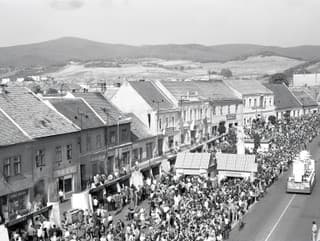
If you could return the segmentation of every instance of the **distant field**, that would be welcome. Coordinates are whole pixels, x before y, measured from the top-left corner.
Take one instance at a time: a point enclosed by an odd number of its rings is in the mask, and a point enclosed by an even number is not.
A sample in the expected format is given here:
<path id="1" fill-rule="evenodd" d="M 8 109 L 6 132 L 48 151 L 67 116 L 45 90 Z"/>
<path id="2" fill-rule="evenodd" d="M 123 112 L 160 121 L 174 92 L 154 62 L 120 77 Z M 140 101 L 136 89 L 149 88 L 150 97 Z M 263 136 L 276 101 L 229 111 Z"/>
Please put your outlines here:
<path id="1" fill-rule="evenodd" d="M 143 60 L 136 64 L 129 64 L 121 65 L 121 67 L 85 67 L 85 64 L 80 64 L 74 63 L 67 65 L 55 72 L 48 74 L 58 80 L 63 80 L 75 82 L 90 82 L 100 80 L 107 80 L 111 82 L 121 81 L 125 79 L 129 80 L 146 79 L 164 79 L 168 80 L 173 79 L 185 79 L 194 77 L 207 76 L 208 70 L 212 70 L 218 72 L 223 68 L 230 68 L 234 76 L 259 76 L 281 72 L 296 65 L 303 63 L 303 61 L 275 56 L 268 56 L 264 57 L 260 56 L 254 56 L 243 60 L 235 61 L 231 61 L 223 63 L 201 63 L 183 60 L 169 61 L 158 59 Z"/>
<path id="2" fill-rule="evenodd" d="M 219 71 L 223 68 L 230 68 L 234 75 L 238 76 L 257 75 L 261 75 L 278 73 L 297 65 L 305 62 L 299 60 L 282 57 L 276 56 L 253 56 L 255 57 L 250 57 L 244 60 L 236 61 L 231 61 L 223 63 L 209 63 L 203 64 L 203 68 L 210 69 L 215 71 Z"/>

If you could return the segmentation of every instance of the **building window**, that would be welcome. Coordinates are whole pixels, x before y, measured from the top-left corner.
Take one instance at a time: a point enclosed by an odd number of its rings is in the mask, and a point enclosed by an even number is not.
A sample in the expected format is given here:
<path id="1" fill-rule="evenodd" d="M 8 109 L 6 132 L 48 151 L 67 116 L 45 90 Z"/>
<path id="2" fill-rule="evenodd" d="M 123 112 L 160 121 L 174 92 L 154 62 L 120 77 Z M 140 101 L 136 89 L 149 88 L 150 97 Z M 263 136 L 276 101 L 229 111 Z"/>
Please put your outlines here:
<path id="1" fill-rule="evenodd" d="M 238 111 L 238 104 L 236 104 L 235 107 L 235 113 L 239 112 Z"/>
<path id="2" fill-rule="evenodd" d="M 203 112 L 201 108 L 200 111 L 200 119 L 202 119 Z"/>
<path id="3" fill-rule="evenodd" d="M 123 166 L 129 165 L 130 156 L 130 152 L 128 150 L 127 152 L 123 152 L 122 155 Z"/>
<path id="4" fill-rule="evenodd" d="M 143 158 L 143 149 L 141 146 L 139 149 L 139 160 L 141 161 Z"/>
<path id="5" fill-rule="evenodd" d="M 228 105 L 228 114 L 230 114 L 230 105 Z"/>
<path id="6" fill-rule="evenodd" d="M 72 144 L 68 144 L 70 145 L 67 145 L 67 160 L 71 160 L 72 158 Z"/>
<path id="7" fill-rule="evenodd" d="M 61 146 L 57 146 L 56 149 L 56 162 L 58 162 L 58 163 L 62 162 L 62 150 Z"/>
<path id="8" fill-rule="evenodd" d="M 258 99 L 254 98 L 254 107 L 258 106 L 257 105 L 257 100 Z"/>
<path id="9" fill-rule="evenodd" d="M 125 128 L 121 130 L 121 141 L 126 141 L 128 137 L 128 130 L 129 129 Z"/>
<path id="10" fill-rule="evenodd" d="M 45 166 L 45 150 L 43 149 L 41 149 L 37 151 L 36 154 L 36 167 L 40 167 Z"/>
<path id="11" fill-rule="evenodd" d="M 133 158 L 132 156 L 133 160 L 134 161 L 139 161 L 139 154 L 138 149 L 133 149 L 132 153 L 133 151 Z"/>
<path id="12" fill-rule="evenodd" d="M 11 175 L 10 164 L 10 158 L 8 158 L 4 160 L 3 171 L 4 178 L 5 177 L 9 177 Z"/>
<path id="13" fill-rule="evenodd" d="M 220 115 L 223 115 L 223 106 L 221 106 L 220 109 Z"/>
<path id="14" fill-rule="evenodd" d="M 193 115 L 192 111 L 193 112 L 191 108 L 190 110 L 190 121 L 192 121 L 192 113 Z"/>
<path id="15" fill-rule="evenodd" d="M 92 149 L 91 136 L 88 134 L 87 133 L 86 140 L 86 151 L 90 151 Z"/>
<path id="16" fill-rule="evenodd" d="M 150 129 L 151 126 L 151 114 L 150 113 L 147 115 L 148 119 L 148 125 Z"/>
<path id="17" fill-rule="evenodd" d="M 99 133 L 96 137 L 96 146 L 97 148 L 101 148 L 102 146 L 101 140 L 101 136 Z"/>
<path id="18" fill-rule="evenodd" d="M 270 98 L 269 101 L 269 106 L 272 106 L 272 98 Z"/>
<path id="19" fill-rule="evenodd" d="M 67 193 L 72 192 L 72 178 L 66 178 L 68 179 L 64 179 L 64 192 Z"/>
<path id="20" fill-rule="evenodd" d="M 249 107 L 251 107 L 251 102 L 252 102 L 250 97 L 249 100 Z"/>
<path id="21" fill-rule="evenodd" d="M 185 123 L 186 120 L 186 111 L 184 109 L 183 114 L 183 119 Z"/>
<path id="22" fill-rule="evenodd" d="M 152 158 L 152 154 L 153 144 L 151 141 L 151 143 L 147 143 L 146 146 L 146 157 L 147 159 L 151 159 Z"/>
<path id="23" fill-rule="evenodd" d="M 243 102 L 244 107 L 246 107 L 246 99 L 244 99 Z"/>
<path id="24" fill-rule="evenodd" d="M 216 115 L 216 108 L 218 107 L 212 106 L 212 114 L 215 115 Z"/>
<path id="25" fill-rule="evenodd" d="M 159 118 L 159 130 L 162 130 L 162 120 L 163 119 Z"/>
<path id="26" fill-rule="evenodd" d="M 172 124 L 172 127 L 176 126 L 175 125 L 175 121 L 174 117 L 171 118 L 172 122 L 171 120 Z"/>
<path id="27" fill-rule="evenodd" d="M 13 159 L 14 175 L 18 175 L 21 174 L 21 158 L 20 156 L 16 156 L 11 159 Z"/>
<path id="28" fill-rule="evenodd" d="M 168 124 L 169 121 L 167 117 L 166 118 L 166 128 L 168 128 L 169 122 Z"/>
<path id="29" fill-rule="evenodd" d="M 116 142 L 116 132 L 114 131 L 110 131 L 110 142 L 111 144 L 115 144 Z"/>

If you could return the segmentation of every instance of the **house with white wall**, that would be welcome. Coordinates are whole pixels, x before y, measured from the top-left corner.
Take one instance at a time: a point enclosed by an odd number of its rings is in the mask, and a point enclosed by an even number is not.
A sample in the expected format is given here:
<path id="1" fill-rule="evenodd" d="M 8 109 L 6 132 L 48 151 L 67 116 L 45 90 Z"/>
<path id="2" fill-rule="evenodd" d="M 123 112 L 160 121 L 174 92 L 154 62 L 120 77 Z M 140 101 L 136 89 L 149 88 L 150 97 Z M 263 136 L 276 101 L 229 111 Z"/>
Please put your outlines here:
<path id="1" fill-rule="evenodd" d="M 213 81 L 156 81 L 155 83 L 181 111 L 181 117 L 183 125 L 181 127 L 181 138 L 182 142 L 187 143 L 201 142 L 203 138 L 209 138 L 217 134 L 219 125 L 223 124 L 227 128 L 238 125 L 241 121 L 240 114 L 242 111 L 242 100 L 236 96 L 230 88 L 229 88 L 221 81 L 211 80 Z"/>
<path id="2" fill-rule="evenodd" d="M 268 121 L 269 116 L 275 116 L 274 93 L 263 85 L 263 84 L 256 80 L 250 79 L 225 79 L 224 82 L 237 93 L 238 97 L 242 99 L 243 103 L 243 121 L 244 125 L 251 125 L 253 120 L 259 119 L 263 119 L 266 121 Z"/>
<path id="3" fill-rule="evenodd" d="M 111 102 L 115 105 L 122 111 L 126 113 L 134 113 L 142 122 L 142 123 L 148 127 L 152 134 L 158 135 L 158 154 L 161 154 L 162 151 L 166 152 L 171 150 L 180 145 L 180 133 L 179 129 L 180 123 L 180 115 L 179 110 L 161 90 L 155 86 L 154 82 L 148 81 L 125 81 L 114 96 L 111 98 Z"/>

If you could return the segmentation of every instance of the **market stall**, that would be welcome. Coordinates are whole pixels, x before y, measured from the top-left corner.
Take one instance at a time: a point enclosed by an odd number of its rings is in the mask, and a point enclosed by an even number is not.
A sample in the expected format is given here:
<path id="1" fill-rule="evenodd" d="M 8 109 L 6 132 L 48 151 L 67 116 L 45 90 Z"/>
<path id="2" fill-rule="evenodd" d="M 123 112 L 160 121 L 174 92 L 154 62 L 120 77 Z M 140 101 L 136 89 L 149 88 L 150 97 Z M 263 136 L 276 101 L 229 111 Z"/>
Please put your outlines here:
<path id="1" fill-rule="evenodd" d="M 214 170 L 215 163 L 213 161 L 211 153 L 203 152 L 205 153 L 199 153 L 181 152 L 183 153 L 178 153 L 175 166 L 176 171 L 177 175 L 201 175 L 210 176 L 210 175 Z"/>
<path id="2" fill-rule="evenodd" d="M 219 181 L 229 177 L 236 177 L 254 180 L 256 174 L 258 170 L 258 166 L 256 162 L 255 163 L 256 155 L 237 154 L 217 153 L 216 156 L 218 176 Z"/>

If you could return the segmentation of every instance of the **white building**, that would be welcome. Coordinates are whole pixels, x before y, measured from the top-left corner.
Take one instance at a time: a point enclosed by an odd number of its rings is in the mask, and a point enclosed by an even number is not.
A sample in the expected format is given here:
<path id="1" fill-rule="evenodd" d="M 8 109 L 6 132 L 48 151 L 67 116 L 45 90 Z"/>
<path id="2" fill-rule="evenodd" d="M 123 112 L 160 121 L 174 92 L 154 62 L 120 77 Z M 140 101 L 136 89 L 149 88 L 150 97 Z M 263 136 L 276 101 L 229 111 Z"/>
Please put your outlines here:
<path id="1" fill-rule="evenodd" d="M 294 74 L 293 77 L 293 87 L 313 86 L 320 86 L 320 73 L 312 73 L 310 74 Z"/>
<path id="2" fill-rule="evenodd" d="M 149 128 L 152 134 L 157 135 L 158 133 L 158 148 L 159 152 L 164 151 L 166 152 L 172 150 L 180 144 L 180 116 L 179 109 L 175 107 L 173 103 L 150 81 L 125 81 L 115 95 L 111 98 L 111 102 L 115 105 L 122 111 L 128 113 L 132 112 Z"/>
<path id="3" fill-rule="evenodd" d="M 258 119 L 263 119 L 268 122 L 268 116 L 275 116 L 274 95 L 272 91 L 267 88 L 262 84 L 256 80 L 250 79 L 251 80 L 245 79 L 228 79 L 223 81 L 236 92 L 239 98 L 242 98 L 244 108 L 243 109 L 243 121 L 244 125 L 251 125 L 253 120 Z"/>

